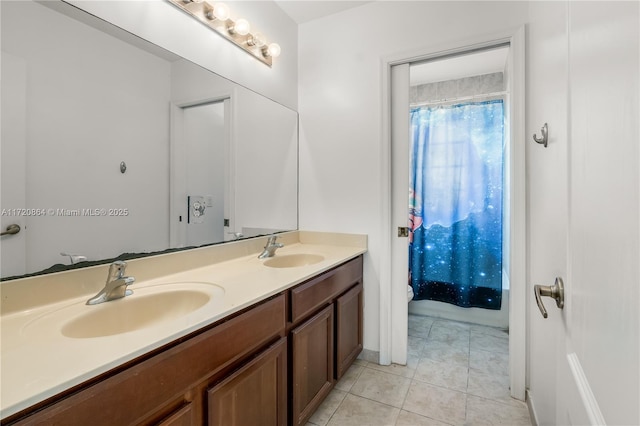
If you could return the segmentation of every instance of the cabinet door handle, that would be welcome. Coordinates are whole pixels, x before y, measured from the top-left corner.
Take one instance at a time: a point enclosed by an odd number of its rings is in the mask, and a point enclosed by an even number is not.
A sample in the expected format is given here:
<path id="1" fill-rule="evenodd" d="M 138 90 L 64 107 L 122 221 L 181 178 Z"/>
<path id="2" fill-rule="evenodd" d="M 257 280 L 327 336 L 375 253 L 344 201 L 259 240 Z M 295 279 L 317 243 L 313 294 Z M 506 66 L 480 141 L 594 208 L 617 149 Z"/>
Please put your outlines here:
<path id="1" fill-rule="evenodd" d="M 563 309 L 564 305 L 564 286 L 563 281 L 561 277 L 556 277 L 554 285 L 552 286 L 535 285 L 534 290 L 536 301 L 541 313 L 544 318 L 548 318 L 548 315 L 541 298 L 543 296 L 554 298 L 559 309 Z"/>

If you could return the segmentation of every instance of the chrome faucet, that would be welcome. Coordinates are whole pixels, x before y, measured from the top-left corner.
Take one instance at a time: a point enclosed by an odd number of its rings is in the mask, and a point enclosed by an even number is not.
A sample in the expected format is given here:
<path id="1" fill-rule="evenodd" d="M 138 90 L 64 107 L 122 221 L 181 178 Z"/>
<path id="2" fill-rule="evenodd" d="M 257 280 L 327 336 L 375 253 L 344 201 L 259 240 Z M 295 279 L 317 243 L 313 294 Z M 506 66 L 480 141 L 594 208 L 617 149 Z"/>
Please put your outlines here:
<path id="1" fill-rule="evenodd" d="M 277 236 L 273 235 L 268 238 L 268 239 L 263 251 L 258 257 L 260 259 L 269 258 L 274 256 L 277 249 L 284 247 L 284 244 L 276 242 Z"/>
<path id="2" fill-rule="evenodd" d="M 87 305 L 93 305 L 98 304 L 112 300 L 122 298 L 134 293 L 126 288 L 135 282 L 135 278 L 124 276 L 125 270 L 127 265 L 126 262 L 120 261 L 115 261 L 110 266 L 106 283 L 103 289 L 93 297 L 86 302 Z"/>

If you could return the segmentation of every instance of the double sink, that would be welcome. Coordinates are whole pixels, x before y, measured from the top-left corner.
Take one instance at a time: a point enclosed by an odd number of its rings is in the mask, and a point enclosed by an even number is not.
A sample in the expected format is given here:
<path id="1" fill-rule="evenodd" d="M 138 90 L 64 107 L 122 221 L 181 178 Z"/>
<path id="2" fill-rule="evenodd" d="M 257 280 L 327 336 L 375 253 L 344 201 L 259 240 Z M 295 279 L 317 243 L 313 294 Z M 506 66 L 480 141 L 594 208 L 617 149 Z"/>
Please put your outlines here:
<path id="1" fill-rule="evenodd" d="M 263 239 L 251 239 L 182 252 L 173 253 L 130 261 L 127 272 L 138 280 L 129 287 L 134 292 L 126 297 L 90 306 L 86 305 L 88 298 L 96 293 L 107 277 L 107 265 L 6 282 L 2 283 L 2 314 L 0 318 L 2 345 L 0 356 L 0 366 L 2 370 L 0 418 L 5 418 L 139 357 L 217 322 L 318 275 L 366 251 L 366 235 L 294 231 L 279 236 L 285 245 L 270 258 L 257 259 L 264 244 Z"/>
<path id="2" fill-rule="evenodd" d="M 130 332 L 179 320 L 201 309 L 218 310 L 224 307 L 225 288 L 214 283 L 201 281 L 187 281 L 135 286 L 133 294 L 123 298 L 89 306 L 80 301 L 42 314 L 25 324 L 21 332 L 26 335 L 35 330 L 40 332 L 45 328 L 58 328 L 59 333 L 66 337 L 78 339 L 111 336 Z M 268 258 L 261 263 L 266 268 L 293 268 L 312 265 L 323 261 L 325 257 L 317 254 L 296 253 Z"/>

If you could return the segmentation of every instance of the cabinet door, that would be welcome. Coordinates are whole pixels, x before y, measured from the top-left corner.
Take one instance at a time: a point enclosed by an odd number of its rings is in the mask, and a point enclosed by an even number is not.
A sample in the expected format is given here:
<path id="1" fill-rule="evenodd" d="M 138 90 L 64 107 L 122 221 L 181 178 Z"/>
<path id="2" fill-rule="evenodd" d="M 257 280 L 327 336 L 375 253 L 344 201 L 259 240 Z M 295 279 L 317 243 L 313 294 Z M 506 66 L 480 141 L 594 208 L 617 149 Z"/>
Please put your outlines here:
<path id="1" fill-rule="evenodd" d="M 157 424 L 157 426 L 191 426 L 194 422 L 194 416 L 192 404 L 188 403 Z"/>
<path id="2" fill-rule="evenodd" d="M 359 284 L 337 299 L 335 304 L 336 306 L 336 379 L 340 379 L 362 350 L 363 346 L 363 322 L 362 318 L 363 296 L 363 283 Z"/>
<path id="3" fill-rule="evenodd" d="M 292 422 L 296 425 L 305 424 L 307 420 L 331 390 L 334 384 L 333 375 L 333 351 L 334 347 L 333 342 L 334 337 L 333 326 L 333 305 L 329 305 L 307 321 L 296 328 L 291 332 L 292 345 L 292 380 L 293 384 L 292 403 Z"/>
<path id="4" fill-rule="evenodd" d="M 286 425 L 287 419 L 287 339 L 284 337 L 275 344 L 234 373 L 208 391 L 208 426 L 216 425 L 223 426 L 233 425 L 238 426 L 252 426 L 259 425 L 269 426 Z"/>

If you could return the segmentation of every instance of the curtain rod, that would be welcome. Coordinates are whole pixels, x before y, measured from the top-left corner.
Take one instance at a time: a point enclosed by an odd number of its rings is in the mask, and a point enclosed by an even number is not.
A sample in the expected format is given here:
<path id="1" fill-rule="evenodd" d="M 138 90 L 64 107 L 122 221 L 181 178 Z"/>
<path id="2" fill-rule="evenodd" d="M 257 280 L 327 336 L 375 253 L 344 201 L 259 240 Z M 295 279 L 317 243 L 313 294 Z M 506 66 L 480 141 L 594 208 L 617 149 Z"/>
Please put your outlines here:
<path id="1" fill-rule="evenodd" d="M 437 100 L 429 101 L 414 103 L 410 103 L 410 107 L 418 107 L 423 106 L 443 104 L 452 102 L 456 102 L 469 100 L 484 99 L 501 96 L 508 94 L 508 91 L 500 91 L 498 92 L 493 92 L 484 94 L 468 96 L 452 98 L 448 98 Z"/>

